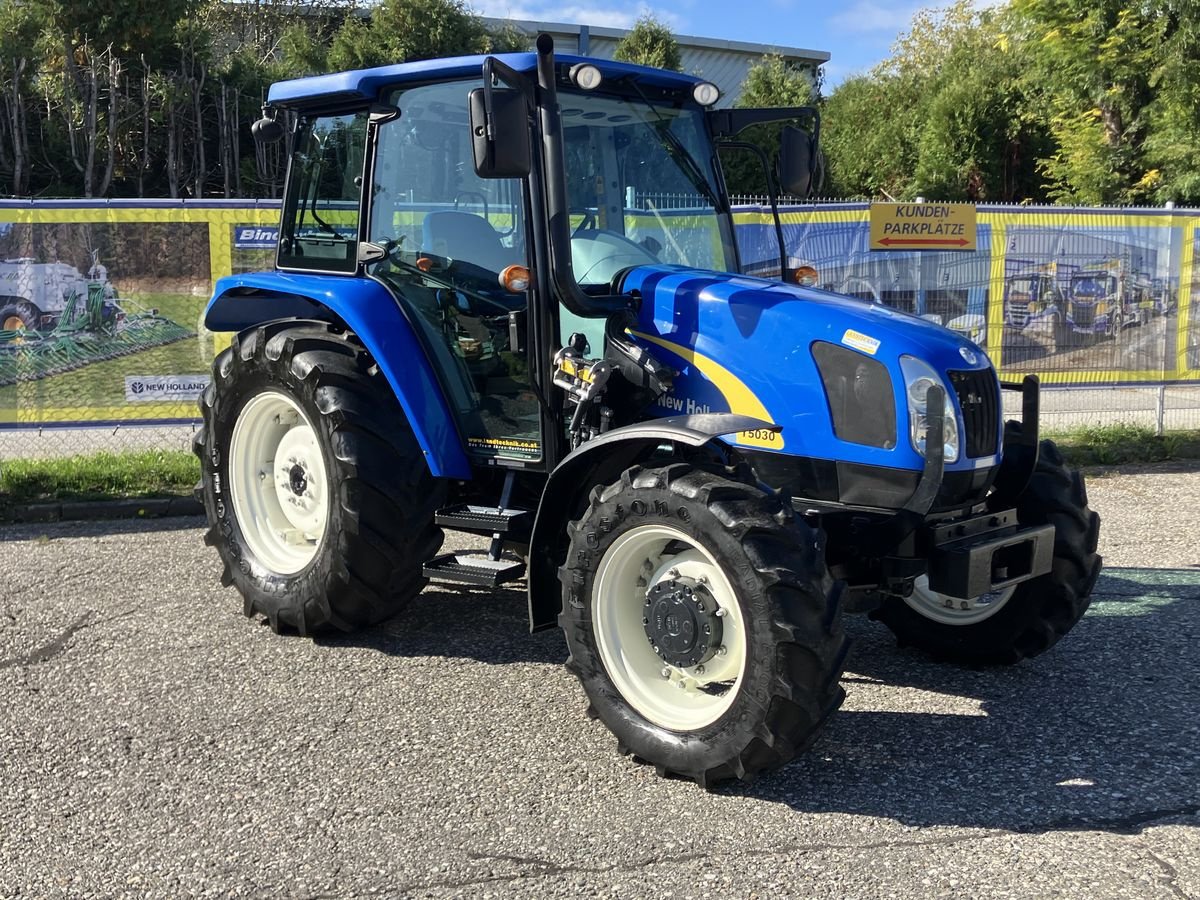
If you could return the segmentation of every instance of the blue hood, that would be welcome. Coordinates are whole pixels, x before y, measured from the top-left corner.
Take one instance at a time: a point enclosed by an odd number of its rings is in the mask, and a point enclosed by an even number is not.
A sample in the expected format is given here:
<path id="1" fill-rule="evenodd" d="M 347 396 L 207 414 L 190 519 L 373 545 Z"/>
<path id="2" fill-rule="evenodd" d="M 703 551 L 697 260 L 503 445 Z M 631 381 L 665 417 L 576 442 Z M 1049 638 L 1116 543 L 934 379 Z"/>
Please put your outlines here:
<path id="1" fill-rule="evenodd" d="M 681 372 L 672 391 L 658 402 L 658 410 L 671 414 L 725 410 L 759 416 L 782 426 L 781 440 L 740 434 L 733 443 L 788 454 L 919 470 L 924 462 L 908 440 L 908 412 L 899 360 L 903 354 L 918 358 L 944 377 L 947 371 L 987 369 L 991 364 L 983 350 L 962 336 L 926 320 L 882 306 L 820 290 L 796 287 L 743 275 L 709 272 L 674 266 L 641 266 L 626 273 L 620 289 L 642 297 L 635 337 L 649 351 Z M 834 437 L 827 400 L 811 349 L 819 340 L 847 348 L 882 363 L 891 375 L 899 436 L 891 449 L 847 443 Z M 974 468 L 996 462 L 996 457 L 970 460 L 963 455 L 947 468 Z"/>

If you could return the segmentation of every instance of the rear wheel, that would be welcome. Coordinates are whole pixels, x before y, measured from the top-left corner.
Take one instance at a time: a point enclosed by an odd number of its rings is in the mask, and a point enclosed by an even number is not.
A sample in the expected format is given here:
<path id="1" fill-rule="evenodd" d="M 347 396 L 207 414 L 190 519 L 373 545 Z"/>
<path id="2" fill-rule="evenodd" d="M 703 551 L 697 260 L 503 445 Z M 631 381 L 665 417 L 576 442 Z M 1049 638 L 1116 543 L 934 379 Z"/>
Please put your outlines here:
<path id="1" fill-rule="evenodd" d="M 348 630 L 389 618 L 423 587 L 422 562 L 435 554 L 443 538 L 432 517 L 445 488 L 430 474 L 411 428 L 385 380 L 355 336 L 318 323 L 292 321 L 268 324 L 240 334 L 214 362 L 213 380 L 200 401 L 204 423 L 193 444 L 202 464 L 201 489 L 210 525 L 205 541 L 217 548 L 224 565 L 223 584 L 236 586 L 243 596 L 245 613 L 264 615 L 276 632 L 288 627 L 306 635 L 330 626 Z"/>
<path id="2" fill-rule="evenodd" d="M 36 305 L 26 300 L 13 298 L 6 298 L 0 301 L 0 330 L 11 331 L 36 330 L 40 324 L 41 312 Z"/>
<path id="3" fill-rule="evenodd" d="M 969 664 L 1010 664 L 1046 651 L 1075 626 L 1087 609 L 1102 562 L 1097 552 L 1100 519 L 1088 506 L 1084 480 L 1078 471 L 1068 469 L 1055 443 L 1043 440 L 1037 466 L 1028 486 L 1017 500 L 1017 518 L 1022 525 L 1055 525 L 1054 556 L 1049 573 L 1006 589 L 966 601 L 930 592 L 927 581 L 919 580 L 910 598 L 891 597 L 871 616 L 883 622 L 896 634 L 899 644 L 914 646 L 942 659 Z M 1013 452 L 1024 451 L 1007 441 Z M 1009 428 L 1019 430 L 1017 423 L 1010 423 Z"/>
<path id="4" fill-rule="evenodd" d="M 821 534 L 794 520 L 780 502 L 752 486 L 680 464 L 655 469 L 631 468 L 614 484 L 595 490 L 584 516 L 570 526 L 570 550 L 560 575 L 565 595 L 560 621 L 571 652 L 568 667 L 580 678 L 594 713 L 617 735 L 620 749 L 656 766 L 660 773 L 684 776 L 705 785 L 732 778 L 747 780 L 784 764 L 808 745 L 845 696 L 838 682 L 847 646 L 841 625 L 840 586 L 826 571 Z"/>

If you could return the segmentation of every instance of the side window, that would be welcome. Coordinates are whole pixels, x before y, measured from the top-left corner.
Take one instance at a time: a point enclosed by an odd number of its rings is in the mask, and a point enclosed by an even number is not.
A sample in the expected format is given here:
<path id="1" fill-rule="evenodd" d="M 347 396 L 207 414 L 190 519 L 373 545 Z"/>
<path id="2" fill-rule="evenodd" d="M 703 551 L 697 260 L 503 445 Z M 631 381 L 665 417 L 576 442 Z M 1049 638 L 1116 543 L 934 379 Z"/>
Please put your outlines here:
<path id="1" fill-rule="evenodd" d="M 368 115 L 363 112 L 349 115 L 317 117 L 302 122 L 296 137 L 279 247 L 279 263 L 281 267 L 352 273 L 356 268 L 360 200 Z"/>

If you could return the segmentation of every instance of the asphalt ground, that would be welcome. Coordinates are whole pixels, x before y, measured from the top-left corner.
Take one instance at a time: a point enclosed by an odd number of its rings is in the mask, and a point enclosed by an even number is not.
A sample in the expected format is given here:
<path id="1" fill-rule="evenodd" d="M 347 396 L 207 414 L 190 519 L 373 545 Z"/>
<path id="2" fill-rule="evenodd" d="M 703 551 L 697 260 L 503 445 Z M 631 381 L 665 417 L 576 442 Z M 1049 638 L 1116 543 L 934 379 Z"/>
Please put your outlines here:
<path id="1" fill-rule="evenodd" d="M 620 757 L 604 725 L 586 718 L 582 691 L 562 666 L 565 649 L 558 633 L 527 635 L 523 594 L 430 588 L 398 618 L 363 634 L 314 640 L 280 637 L 242 615 L 240 597 L 218 585 L 216 554 L 202 545 L 197 520 L 78 524 L 0 529 L 0 896 L 216 895 L 486 897 L 1200 897 L 1200 471 L 1159 471 L 1091 479 L 1091 501 L 1104 517 L 1102 549 L 1108 559 L 1092 608 L 1073 633 L 1049 654 L 1011 669 L 979 671 L 930 663 L 866 619 L 849 622 L 856 645 L 845 679 L 848 700 L 811 752 L 750 787 L 731 785 L 709 793 Z"/>

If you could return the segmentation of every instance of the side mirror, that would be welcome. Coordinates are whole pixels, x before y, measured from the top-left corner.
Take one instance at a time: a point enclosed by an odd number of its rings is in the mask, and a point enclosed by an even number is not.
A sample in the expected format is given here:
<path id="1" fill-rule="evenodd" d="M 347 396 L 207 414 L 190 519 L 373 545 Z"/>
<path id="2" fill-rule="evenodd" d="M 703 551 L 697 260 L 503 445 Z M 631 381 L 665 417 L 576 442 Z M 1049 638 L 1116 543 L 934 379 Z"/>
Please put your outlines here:
<path id="1" fill-rule="evenodd" d="M 816 158 L 814 140 L 810 134 L 794 126 L 787 126 L 782 130 L 779 157 L 779 184 L 783 193 L 806 198 L 811 190 Z"/>
<path id="2" fill-rule="evenodd" d="M 285 132 L 283 125 L 274 118 L 266 115 L 253 123 L 251 127 L 252 135 L 257 142 L 261 144 L 275 143 L 283 139 Z"/>
<path id="3" fill-rule="evenodd" d="M 525 96 L 521 91 L 502 88 L 476 88 L 469 93 L 470 124 L 475 172 L 482 178 L 511 178 L 527 176 L 531 170 L 531 147 Z"/>

